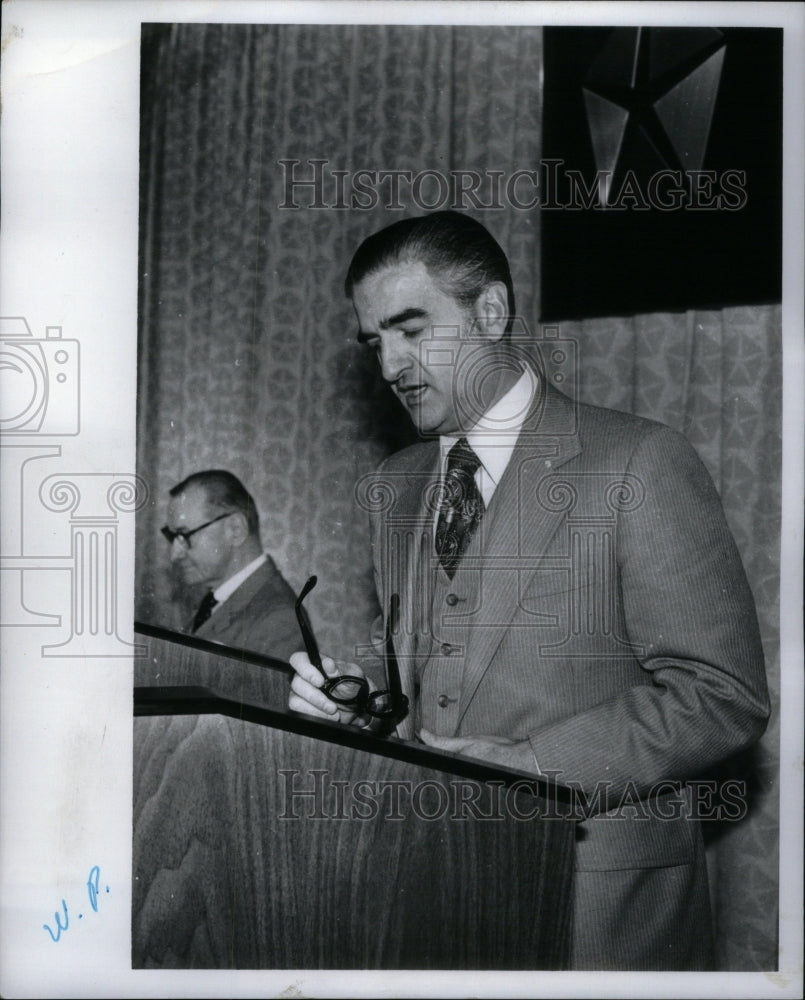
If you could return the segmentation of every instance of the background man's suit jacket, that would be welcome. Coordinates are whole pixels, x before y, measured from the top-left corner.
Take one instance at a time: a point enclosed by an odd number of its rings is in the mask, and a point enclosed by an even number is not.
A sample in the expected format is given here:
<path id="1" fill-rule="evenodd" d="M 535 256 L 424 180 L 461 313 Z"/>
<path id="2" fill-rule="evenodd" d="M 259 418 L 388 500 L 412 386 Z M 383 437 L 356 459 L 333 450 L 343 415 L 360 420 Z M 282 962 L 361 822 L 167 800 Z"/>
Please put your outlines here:
<path id="1" fill-rule="evenodd" d="M 497 735 L 530 742 L 539 768 L 595 797 L 598 782 L 604 809 L 613 810 L 629 794 L 646 796 L 659 781 L 689 779 L 756 740 L 764 730 L 769 710 L 764 664 L 752 594 L 711 479 L 687 440 L 666 426 L 621 413 L 577 404 L 549 386 L 535 401 L 503 478 L 450 586 L 432 570 L 433 486 L 439 475 L 438 443 L 418 444 L 391 457 L 375 475 L 370 514 L 377 587 L 382 609 L 393 592 L 400 593 L 402 630 L 395 644 L 407 695 L 413 700 L 421 684 L 422 709 L 402 722 L 397 735 L 410 739 L 423 716 L 439 735 Z M 632 818 L 635 811 L 621 810 L 621 819 L 599 816 L 579 825 L 574 900 L 573 968 L 669 969 L 706 968 L 711 960 L 709 907 L 700 826 L 690 819 Z M 450 645 L 449 671 L 439 657 L 443 642 Z M 445 600 L 427 613 L 433 593 Z"/>
<path id="2" fill-rule="evenodd" d="M 246 649 L 287 662 L 291 654 L 303 646 L 294 611 L 295 595 L 270 556 L 264 564 L 241 584 L 228 599 L 221 604 L 195 634 L 199 637 L 223 643 L 233 648 Z"/>

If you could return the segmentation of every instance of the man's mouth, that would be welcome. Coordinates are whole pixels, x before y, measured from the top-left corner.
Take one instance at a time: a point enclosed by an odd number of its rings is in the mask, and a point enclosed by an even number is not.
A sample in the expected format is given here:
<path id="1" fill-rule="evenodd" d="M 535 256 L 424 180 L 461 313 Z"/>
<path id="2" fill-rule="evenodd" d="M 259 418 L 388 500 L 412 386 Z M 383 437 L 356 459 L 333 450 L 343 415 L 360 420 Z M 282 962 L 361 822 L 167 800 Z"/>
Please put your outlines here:
<path id="1" fill-rule="evenodd" d="M 426 385 L 422 383 L 410 383 L 403 385 L 397 384 L 397 391 L 407 405 L 413 405 L 419 402 L 427 389 Z"/>

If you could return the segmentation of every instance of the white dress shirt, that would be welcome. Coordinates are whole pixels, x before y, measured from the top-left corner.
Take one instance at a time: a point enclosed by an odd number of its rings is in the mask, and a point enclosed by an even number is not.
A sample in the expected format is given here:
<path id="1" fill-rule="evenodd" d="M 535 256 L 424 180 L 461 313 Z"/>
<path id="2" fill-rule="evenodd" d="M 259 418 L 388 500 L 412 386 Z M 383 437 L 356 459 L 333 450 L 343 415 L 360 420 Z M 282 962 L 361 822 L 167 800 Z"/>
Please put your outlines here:
<path id="1" fill-rule="evenodd" d="M 229 598 L 242 583 L 243 583 L 267 561 L 267 555 L 264 552 L 216 588 L 213 593 L 217 603 L 211 612 L 214 614 L 218 610 L 219 606 Z"/>
<path id="2" fill-rule="evenodd" d="M 445 474 L 448 453 L 455 443 L 463 436 L 478 457 L 481 463 L 475 474 L 476 483 L 487 508 L 511 458 L 518 436 L 532 405 L 539 384 L 537 375 L 528 367 L 524 367 L 523 373 L 514 385 L 490 408 L 470 431 L 463 435 L 446 435 L 440 436 L 441 474 Z"/>

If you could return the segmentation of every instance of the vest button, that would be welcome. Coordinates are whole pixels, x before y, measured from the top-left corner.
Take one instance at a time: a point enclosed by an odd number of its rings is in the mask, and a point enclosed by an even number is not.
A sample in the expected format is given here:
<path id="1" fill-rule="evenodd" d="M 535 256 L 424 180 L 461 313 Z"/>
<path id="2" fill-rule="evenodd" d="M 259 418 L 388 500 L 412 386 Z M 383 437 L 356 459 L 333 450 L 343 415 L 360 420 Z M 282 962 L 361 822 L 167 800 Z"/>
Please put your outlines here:
<path id="1" fill-rule="evenodd" d="M 447 605 L 452 607 L 456 605 L 459 601 L 458 595 L 451 593 L 446 596 L 445 600 Z"/>
<path id="2" fill-rule="evenodd" d="M 448 643 L 443 643 L 441 646 L 441 653 L 445 656 L 450 656 L 453 651 L 453 647 Z"/>
<path id="3" fill-rule="evenodd" d="M 437 703 L 440 708 L 446 708 L 448 705 L 450 700 L 447 695 L 442 694 L 437 698 Z"/>

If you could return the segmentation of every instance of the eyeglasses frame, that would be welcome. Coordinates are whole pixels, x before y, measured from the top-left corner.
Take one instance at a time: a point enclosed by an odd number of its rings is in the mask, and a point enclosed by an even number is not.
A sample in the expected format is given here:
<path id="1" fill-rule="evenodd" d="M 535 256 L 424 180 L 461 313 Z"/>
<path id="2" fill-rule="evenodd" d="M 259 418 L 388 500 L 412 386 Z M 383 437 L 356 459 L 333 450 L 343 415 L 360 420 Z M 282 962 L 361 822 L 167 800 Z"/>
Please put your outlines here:
<path id="1" fill-rule="evenodd" d="M 386 628 L 384 657 L 389 688 L 382 691 L 370 691 L 369 684 L 365 677 L 357 677 L 350 675 L 327 676 L 324 671 L 319 648 L 302 606 L 303 600 L 317 583 L 317 576 L 313 575 L 306 582 L 295 603 L 295 611 L 309 660 L 326 678 L 321 690 L 332 700 L 346 708 L 352 708 L 359 715 L 368 715 L 373 718 L 383 720 L 391 729 L 408 714 L 409 698 L 402 692 L 398 665 L 394 651 L 392 637 L 396 629 L 399 612 L 399 595 L 392 594 Z M 358 686 L 358 694 L 347 698 L 338 695 L 336 689 L 345 682 Z M 385 708 L 373 707 L 383 698 L 389 698 L 390 704 Z"/>
<path id="2" fill-rule="evenodd" d="M 229 511 L 219 515 L 211 520 L 188 531 L 181 529 L 175 531 L 167 525 L 162 526 L 160 530 L 163 535 L 171 546 L 178 538 L 188 550 L 192 547 L 190 540 L 191 537 L 205 528 L 237 512 L 235 511 Z"/>

